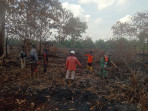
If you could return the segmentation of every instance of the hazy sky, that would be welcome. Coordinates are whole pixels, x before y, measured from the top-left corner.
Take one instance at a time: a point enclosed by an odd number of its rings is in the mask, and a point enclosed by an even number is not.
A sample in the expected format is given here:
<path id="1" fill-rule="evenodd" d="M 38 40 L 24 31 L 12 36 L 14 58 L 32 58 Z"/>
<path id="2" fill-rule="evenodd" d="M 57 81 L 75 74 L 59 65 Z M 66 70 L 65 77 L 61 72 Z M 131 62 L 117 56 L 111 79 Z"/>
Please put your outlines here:
<path id="1" fill-rule="evenodd" d="M 109 39 L 112 35 L 111 27 L 118 21 L 120 20 L 123 22 L 128 21 L 129 19 L 129 17 L 133 16 L 136 12 L 143 11 L 148 11 L 148 0 L 60 0 L 58 1 L 62 2 L 63 7 L 69 10 L 73 13 L 75 17 L 80 17 L 82 21 L 86 21 L 88 26 L 88 28 L 85 35 L 91 36 L 93 40 L 106 39 L 108 38 Z"/>

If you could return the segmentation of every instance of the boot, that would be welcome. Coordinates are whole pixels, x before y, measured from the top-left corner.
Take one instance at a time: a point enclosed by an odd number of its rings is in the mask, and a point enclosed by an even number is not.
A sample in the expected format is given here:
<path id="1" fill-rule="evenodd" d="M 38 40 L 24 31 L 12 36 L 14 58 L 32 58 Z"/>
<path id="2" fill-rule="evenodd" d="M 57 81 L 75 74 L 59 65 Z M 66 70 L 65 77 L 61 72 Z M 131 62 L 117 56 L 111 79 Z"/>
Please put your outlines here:
<path id="1" fill-rule="evenodd" d="M 68 85 L 71 85 L 71 80 L 68 80 Z"/>
<path id="2" fill-rule="evenodd" d="M 89 71 L 89 66 L 87 64 L 87 68 Z"/>
<path id="3" fill-rule="evenodd" d="M 90 71 L 94 70 L 92 69 L 94 68 L 90 67 Z"/>

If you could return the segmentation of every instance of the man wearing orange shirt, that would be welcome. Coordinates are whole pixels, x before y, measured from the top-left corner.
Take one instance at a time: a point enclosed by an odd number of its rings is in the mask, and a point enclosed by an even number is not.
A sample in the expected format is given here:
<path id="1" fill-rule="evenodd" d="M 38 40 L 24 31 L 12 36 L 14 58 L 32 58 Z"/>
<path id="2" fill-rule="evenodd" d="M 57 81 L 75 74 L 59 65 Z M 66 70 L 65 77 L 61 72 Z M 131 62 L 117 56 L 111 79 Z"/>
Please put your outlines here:
<path id="1" fill-rule="evenodd" d="M 88 58 L 87 63 L 88 63 L 87 66 L 87 70 L 88 68 L 91 72 L 92 70 L 92 66 L 93 60 L 92 51 L 90 51 L 89 54 L 84 55 L 89 57 Z"/>
<path id="2" fill-rule="evenodd" d="M 76 68 L 76 64 L 77 64 L 81 67 L 83 66 L 79 63 L 78 59 L 73 55 L 75 55 L 75 51 L 71 51 L 70 54 L 71 55 L 67 58 L 66 62 L 66 66 L 65 66 L 67 71 L 66 76 L 66 81 L 68 84 L 68 80 L 71 80 L 71 82 L 74 80 Z"/>

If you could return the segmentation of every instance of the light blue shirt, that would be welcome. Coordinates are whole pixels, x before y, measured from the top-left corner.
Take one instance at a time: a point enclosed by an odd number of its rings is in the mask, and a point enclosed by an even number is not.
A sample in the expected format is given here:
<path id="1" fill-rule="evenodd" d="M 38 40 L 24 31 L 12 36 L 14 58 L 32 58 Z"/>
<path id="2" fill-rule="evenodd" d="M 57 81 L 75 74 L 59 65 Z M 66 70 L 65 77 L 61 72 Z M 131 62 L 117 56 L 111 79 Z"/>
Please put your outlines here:
<path id="1" fill-rule="evenodd" d="M 32 62 L 37 62 L 38 61 L 38 57 L 37 52 L 35 48 L 32 48 L 31 52 L 30 50 L 30 55 L 33 56 L 34 56 L 35 60 Z"/>

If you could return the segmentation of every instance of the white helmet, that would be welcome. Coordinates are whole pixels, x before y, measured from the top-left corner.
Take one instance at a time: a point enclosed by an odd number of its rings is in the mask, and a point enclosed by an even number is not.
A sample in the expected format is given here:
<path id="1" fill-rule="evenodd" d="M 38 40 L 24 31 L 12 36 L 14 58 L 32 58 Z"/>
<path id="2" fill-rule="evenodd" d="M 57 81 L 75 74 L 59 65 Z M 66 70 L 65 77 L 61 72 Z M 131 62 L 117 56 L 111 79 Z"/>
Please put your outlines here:
<path id="1" fill-rule="evenodd" d="M 74 54 L 75 54 L 75 50 L 74 52 L 73 50 L 69 53 Z"/>

